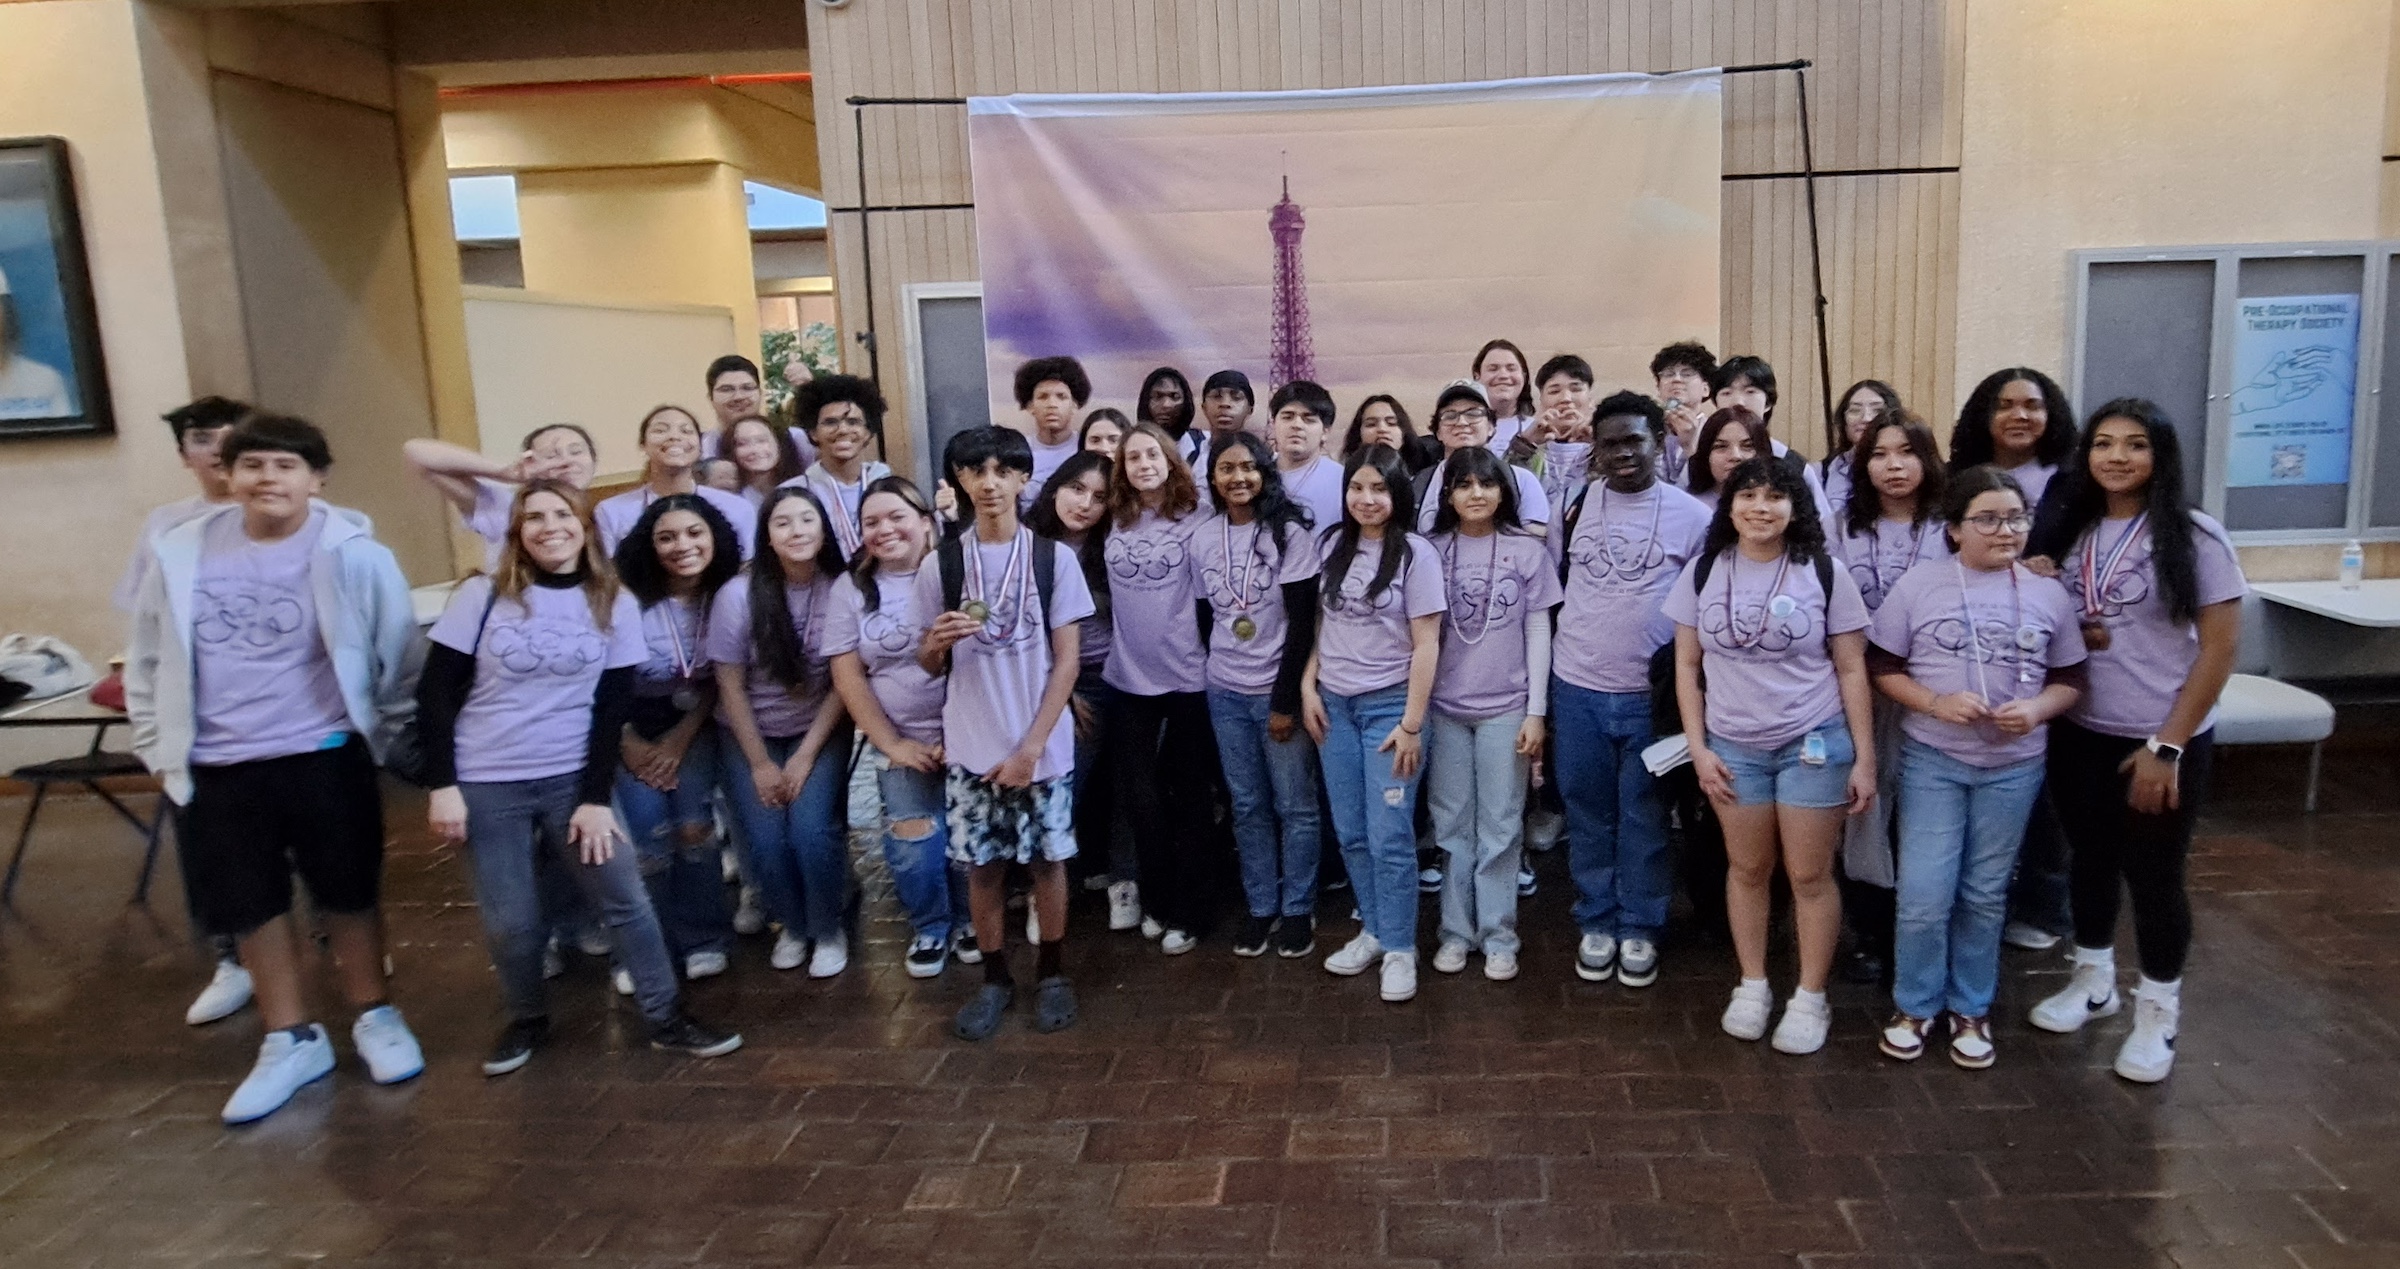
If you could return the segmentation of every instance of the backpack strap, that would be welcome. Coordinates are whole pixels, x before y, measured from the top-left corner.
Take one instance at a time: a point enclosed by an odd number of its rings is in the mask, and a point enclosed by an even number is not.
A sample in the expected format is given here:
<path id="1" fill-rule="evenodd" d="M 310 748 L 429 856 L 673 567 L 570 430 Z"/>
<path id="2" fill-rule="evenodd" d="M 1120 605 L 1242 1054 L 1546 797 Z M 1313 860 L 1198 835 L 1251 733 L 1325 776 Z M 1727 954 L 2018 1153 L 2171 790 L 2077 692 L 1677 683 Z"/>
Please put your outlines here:
<path id="1" fill-rule="evenodd" d="M 1560 553 L 1558 568 L 1560 581 L 1563 587 L 1567 579 L 1572 557 L 1572 543 L 1591 485 L 1587 483 L 1577 490 L 1565 509 L 1561 518 Z"/>
<path id="2" fill-rule="evenodd" d="M 942 591 L 944 611 L 955 611 L 959 609 L 963 598 L 964 577 L 965 573 L 963 535 L 945 535 L 940 539 L 936 552 Z"/>
<path id="3" fill-rule="evenodd" d="M 1820 551 L 1814 558 L 1814 569 L 1821 589 L 1828 626 L 1826 634 L 1826 644 L 1830 658 L 1831 643 L 1830 618 L 1833 584 L 1833 565 L 1829 551 Z"/>
<path id="4" fill-rule="evenodd" d="M 1058 543 L 1037 534 L 1032 537 L 1033 548 L 1031 566 L 1034 580 L 1041 607 L 1041 620 L 1046 632 L 1054 587 L 1056 558 Z"/>

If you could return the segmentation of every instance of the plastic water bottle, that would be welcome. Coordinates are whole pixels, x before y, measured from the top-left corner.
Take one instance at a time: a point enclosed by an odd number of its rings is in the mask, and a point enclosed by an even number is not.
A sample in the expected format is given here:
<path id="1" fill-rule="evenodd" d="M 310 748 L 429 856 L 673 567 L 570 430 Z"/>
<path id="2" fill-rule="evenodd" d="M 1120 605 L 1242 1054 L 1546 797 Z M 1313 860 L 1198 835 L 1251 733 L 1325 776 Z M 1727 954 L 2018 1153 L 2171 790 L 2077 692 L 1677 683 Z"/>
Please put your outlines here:
<path id="1" fill-rule="evenodd" d="M 2364 556 L 2362 544 L 2354 538 L 2346 543 L 2340 555 L 2339 572 L 2339 587 L 2345 590 L 2356 590 L 2360 588 L 2364 569 Z"/>

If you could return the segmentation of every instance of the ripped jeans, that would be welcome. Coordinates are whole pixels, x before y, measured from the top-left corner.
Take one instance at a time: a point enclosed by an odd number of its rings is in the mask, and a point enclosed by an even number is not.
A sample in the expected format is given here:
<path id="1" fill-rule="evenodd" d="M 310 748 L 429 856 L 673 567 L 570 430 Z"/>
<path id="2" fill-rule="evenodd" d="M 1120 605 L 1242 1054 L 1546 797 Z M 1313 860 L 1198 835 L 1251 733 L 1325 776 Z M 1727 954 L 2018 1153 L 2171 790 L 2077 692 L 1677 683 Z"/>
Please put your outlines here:
<path id="1" fill-rule="evenodd" d="M 897 899 L 918 938 L 947 940 L 954 929 L 970 928 L 964 870 L 954 878 L 948 856 L 948 821 L 943 768 L 925 772 L 887 764 L 878 776 L 883 805 L 883 850 Z"/>
<path id="2" fill-rule="evenodd" d="M 718 781 L 719 731 L 707 725 L 696 735 L 684 755 L 673 790 L 656 790 L 620 766 L 615 781 L 615 805 L 633 844 L 639 867 L 671 953 L 679 960 L 701 952 L 731 953 L 734 936 L 726 904 L 714 815 L 714 794 Z"/>

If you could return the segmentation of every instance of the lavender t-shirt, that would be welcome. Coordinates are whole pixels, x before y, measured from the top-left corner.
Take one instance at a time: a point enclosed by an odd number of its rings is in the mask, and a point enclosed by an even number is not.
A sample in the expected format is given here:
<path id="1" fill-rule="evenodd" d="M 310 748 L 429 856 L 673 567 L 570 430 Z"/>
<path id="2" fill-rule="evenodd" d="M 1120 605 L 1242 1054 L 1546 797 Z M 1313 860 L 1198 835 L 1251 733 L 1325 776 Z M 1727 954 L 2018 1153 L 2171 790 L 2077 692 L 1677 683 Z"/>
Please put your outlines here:
<path id="1" fill-rule="evenodd" d="M 979 776 L 988 776 L 1023 740 L 1037 715 L 1051 668 L 1050 631 L 1082 620 L 1093 612 L 1093 601 L 1080 567 L 1067 549 L 1020 527 L 1015 543 L 982 543 L 970 527 L 965 545 L 979 554 L 986 591 L 977 592 L 971 569 L 962 599 L 987 603 L 990 612 L 981 631 L 953 645 L 948 692 L 942 714 L 946 762 Z M 1045 741 L 1032 778 L 1040 782 L 1060 778 L 1073 770 L 1073 730 L 1069 710 L 1062 710 Z M 1027 554 L 1011 584 L 1004 586 L 1010 557 L 1021 545 L 1024 550 L 1045 549 L 1055 552 L 1053 590 L 1048 613 L 1043 612 Z M 942 596 L 939 568 L 921 568 L 916 578 L 915 611 L 928 614 L 941 612 Z"/>
<path id="2" fill-rule="evenodd" d="M 648 657 L 639 605 L 629 592 L 619 591 L 606 631 L 595 620 L 583 588 L 528 587 L 519 599 L 491 601 L 492 579 L 478 575 L 461 582 L 428 636 L 433 643 L 475 656 L 475 679 L 455 725 L 456 775 L 461 783 L 495 783 L 543 779 L 580 772 L 587 761 L 596 687 L 604 670 L 641 665 Z"/>
<path id="3" fill-rule="evenodd" d="M 1312 518 L 1312 530 L 1320 532 L 1339 525 L 1342 521 L 1345 485 L 1341 463 L 1320 454 L 1298 472 L 1286 471 L 1280 473 L 1285 491 L 1291 500 L 1308 509 Z"/>
<path id="4" fill-rule="evenodd" d="M 1893 585 L 1872 619 L 1868 637 L 1876 646 L 1907 661 L 1909 677 L 1938 696 L 1972 691 L 1994 708 L 2041 693 L 2051 670 L 2084 661 L 2086 653 L 2065 587 L 2018 565 L 2007 571 L 1979 572 L 1945 556 L 1914 566 Z M 2047 727 L 2013 737 L 1988 721 L 1969 726 L 1947 723 L 1928 714 L 1909 711 L 1900 724 L 1906 735 L 1968 765 L 1992 769 L 2042 757 Z"/>
<path id="5" fill-rule="evenodd" d="M 1664 611 L 1675 623 L 1698 630 L 1706 679 L 1706 728 L 1710 737 L 1758 748 L 1780 748 L 1842 712 L 1838 683 L 1827 645 L 1828 635 L 1862 631 L 1870 617 L 1846 568 L 1833 568 L 1833 595 L 1823 593 L 1812 562 L 1791 560 L 1764 563 L 1742 558 L 1737 548 L 1727 548 L 1713 565 L 1705 598 L 1693 592 L 1697 560 L 1688 565 L 1668 597 Z"/>
<path id="6" fill-rule="evenodd" d="M 1122 691 L 1145 696 L 1205 690 L 1207 654 L 1200 641 L 1196 617 L 1196 582 L 1188 566 L 1191 536 L 1203 518 L 1194 512 L 1174 521 L 1145 509 L 1132 525 L 1112 528 L 1104 552 L 1115 634 L 1104 673 L 1105 682 Z"/>
<path id="7" fill-rule="evenodd" d="M 1855 480 L 1849 453 L 1840 453 L 1821 466 L 1821 483 L 1826 505 L 1835 519 L 1828 524 L 1839 524 L 1847 517 L 1849 505 L 1855 493 Z"/>
<path id="8" fill-rule="evenodd" d="M 916 659 L 925 625 L 916 612 L 916 571 L 897 573 L 878 569 L 875 578 L 879 606 L 869 613 L 854 577 L 847 574 L 835 582 L 824 630 L 823 654 L 829 659 L 848 652 L 859 655 L 876 700 L 899 733 L 908 740 L 937 745 L 942 739 L 942 710 L 946 689 L 945 680 L 928 675 Z"/>
<path id="9" fill-rule="evenodd" d="M 1690 495 L 1661 481 L 1634 495 L 1620 494 L 1597 482 L 1589 486 L 1572 541 L 1561 545 L 1569 553 L 1564 606 L 1553 642 L 1553 672 L 1564 682 L 1591 692 L 1628 693 L 1649 691 L 1648 665 L 1656 650 L 1674 638 L 1674 622 L 1661 611 L 1665 598 L 1688 562 L 1701 551 L 1711 516 L 1708 509 Z"/>
<path id="10" fill-rule="evenodd" d="M 1211 604 L 1213 625 L 1207 656 L 1206 686 L 1253 696 L 1272 692 L 1289 627 L 1281 587 L 1317 576 L 1322 567 L 1315 533 L 1297 525 L 1286 526 L 1282 548 L 1258 523 L 1236 526 L 1219 514 L 1202 519 L 1190 536 L 1187 566 L 1198 596 Z M 1235 634 L 1235 623 L 1246 616 L 1253 626 L 1250 638 Z"/>
<path id="11" fill-rule="evenodd" d="M 761 737 L 789 738 L 806 734 L 830 690 L 830 676 L 824 649 L 832 583 L 822 576 L 805 585 L 785 586 L 788 615 L 800 639 L 803 667 L 799 684 L 787 687 L 756 663 L 751 624 L 752 609 L 748 576 L 739 576 L 720 590 L 709 617 L 706 648 L 711 664 L 746 666 L 746 696 Z M 721 701 L 716 715 L 721 723 L 731 722 Z"/>
<path id="12" fill-rule="evenodd" d="M 486 542 L 485 565 L 487 571 L 496 569 L 510 530 L 517 487 L 486 478 L 476 480 L 476 496 L 471 510 L 462 517 L 465 527 Z"/>
<path id="13" fill-rule="evenodd" d="M 701 605 L 671 594 L 641 611 L 640 624 L 647 657 L 636 669 L 635 696 L 645 698 L 668 698 L 679 690 L 697 689 L 709 676 L 709 664 L 704 646 L 706 613 Z"/>
<path id="14" fill-rule="evenodd" d="M 1439 559 L 1427 539 L 1413 533 L 1405 535 L 1406 559 L 1384 589 L 1370 602 L 1364 596 L 1380 565 L 1382 542 L 1361 541 L 1345 578 L 1323 582 L 1332 589 L 1320 618 L 1318 646 L 1318 682 L 1323 691 L 1351 697 L 1406 682 L 1414 649 L 1411 628 L 1412 619 L 1443 612 L 1447 602 Z M 1321 538 L 1320 547 L 1330 555 L 1334 538 L 1330 533 Z"/>
<path id="15" fill-rule="evenodd" d="M 646 509 L 659 496 L 644 485 L 604 499 L 593 508 L 593 517 L 605 551 L 612 556 L 625 536 L 631 532 Z M 716 508 L 731 524 L 742 556 L 746 561 L 752 554 L 757 508 L 742 496 L 701 485 L 693 492 L 701 499 Z"/>
<path id="16" fill-rule="evenodd" d="M 2133 521 L 2106 518 L 2081 535 L 2062 562 L 2062 576 L 2082 623 L 2099 622 L 2108 632 L 2108 646 L 2090 648 L 2088 689 L 2067 717 L 2092 731 L 2122 737 L 2147 737 L 2164 724 L 2199 654 L 2197 624 L 2172 619 L 2151 565 L 2151 537 L 2146 528 L 2128 550 L 2096 603 L 2087 595 L 2082 576 L 2085 554 L 2094 553 L 2095 582 L 2100 584 L 2108 559 Z M 2203 607 L 2240 598 L 2248 591 L 2235 551 L 2220 523 L 2203 512 L 2192 511 L 2197 605 Z M 2213 707 L 2199 730 L 2213 728 L 2217 714 Z"/>
<path id="17" fill-rule="evenodd" d="M 1893 585 L 1918 562 L 1950 558 L 1941 522 L 1933 520 L 1915 523 L 1879 517 L 1867 533 L 1846 532 L 1842 538 L 1836 554 L 1844 561 L 1870 614 L 1879 609 Z"/>
<path id="18" fill-rule="evenodd" d="M 1072 428 L 1065 439 L 1055 445 L 1046 445 L 1029 430 L 1026 434 L 1032 453 L 1033 464 L 1032 475 L 1020 495 L 1019 504 L 1020 513 L 1029 508 L 1052 474 L 1070 458 L 1083 448 L 1077 434 Z"/>
<path id="19" fill-rule="evenodd" d="M 1592 444 L 1588 442 L 1551 441 L 1544 448 L 1539 480 L 1550 507 L 1554 509 L 1564 508 L 1589 482 Z"/>
<path id="20" fill-rule="evenodd" d="M 1515 485 L 1520 523 L 1528 527 L 1544 526 L 1551 519 L 1549 502 L 1539 479 L 1526 469 L 1510 465 L 1507 469 Z M 1446 468 L 1446 458 L 1432 469 L 1425 499 L 1417 511 L 1417 529 L 1420 534 L 1430 532 L 1437 514 Z"/>
<path id="21" fill-rule="evenodd" d="M 2023 491 L 2025 503 L 2028 508 L 2037 508 L 2048 485 L 2058 470 L 2057 466 L 2036 460 L 2002 470 L 2016 479 Z"/>
<path id="22" fill-rule="evenodd" d="M 348 710 L 319 626 L 309 568 L 329 514 L 319 506 L 302 529 L 274 543 L 253 542 L 245 533 L 240 512 L 220 515 L 206 525 L 191 601 L 195 729 L 191 763 L 212 766 L 290 756 L 327 747 L 351 728 Z"/>
<path id="23" fill-rule="evenodd" d="M 1447 607 L 1431 705 L 1452 718 L 1477 722 L 1528 708 L 1530 686 L 1526 639 L 1526 622 L 1561 603 L 1562 593 L 1553 562 L 1541 539 L 1514 533 L 1499 533 L 1479 538 L 1449 533 L 1430 540 L 1442 563 Z"/>

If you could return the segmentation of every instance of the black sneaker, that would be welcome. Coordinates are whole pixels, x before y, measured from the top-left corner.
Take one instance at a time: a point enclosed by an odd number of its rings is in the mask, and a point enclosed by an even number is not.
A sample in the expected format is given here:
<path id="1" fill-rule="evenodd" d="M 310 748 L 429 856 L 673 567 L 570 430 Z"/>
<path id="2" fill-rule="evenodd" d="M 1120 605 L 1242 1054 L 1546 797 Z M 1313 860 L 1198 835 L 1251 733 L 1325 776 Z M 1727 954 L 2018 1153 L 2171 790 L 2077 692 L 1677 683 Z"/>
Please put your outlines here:
<path id="1" fill-rule="evenodd" d="M 1272 917 L 1245 916 L 1234 941 L 1233 954 L 1246 958 L 1262 956 L 1268 949 L 1274 921 Z"/>
<path id="2" fill-rule="evenodd" d="M 483 1074 L 497 1076 L 514 1072 L 526 1065 L 536 1048 L 546 1041 L 549 1028 L 547 1016 L 512 1021 L 505 1027 L 482 1064 Z"/>
<path id="3" fill-rule="evenodd" d="M 1289 959 L 1308 957 L 1314 951 L 1313 917 L 1306 915 L 1282 917 L 1275 934 L 1275 948 L 1279 957 Z"/>
<path id="4" fill-rule="evenodd" d="M 650 1043 L 653 1048 L 697 1058 L 712 1058 L 726 1055 L 740 1048 L 743 1042 L 739 1034 L 716 1029 L 700 1022 L 687 1014 L 678 1013 L 673 1019 L 652 1029 Z"/>

